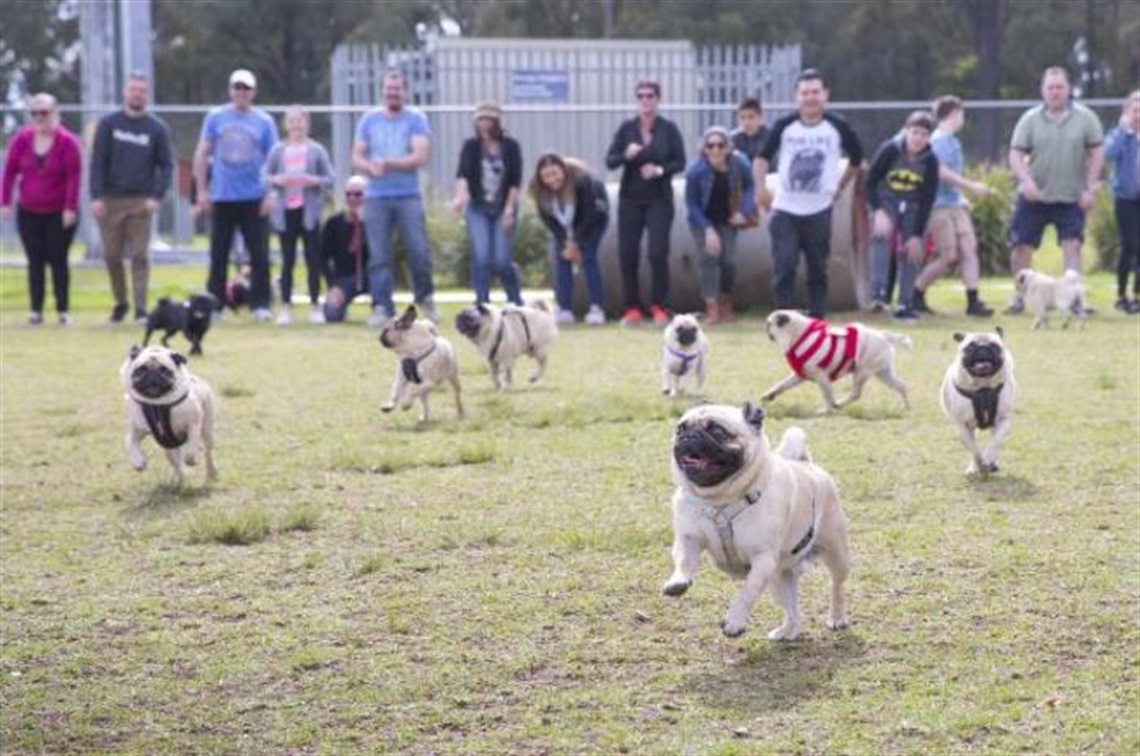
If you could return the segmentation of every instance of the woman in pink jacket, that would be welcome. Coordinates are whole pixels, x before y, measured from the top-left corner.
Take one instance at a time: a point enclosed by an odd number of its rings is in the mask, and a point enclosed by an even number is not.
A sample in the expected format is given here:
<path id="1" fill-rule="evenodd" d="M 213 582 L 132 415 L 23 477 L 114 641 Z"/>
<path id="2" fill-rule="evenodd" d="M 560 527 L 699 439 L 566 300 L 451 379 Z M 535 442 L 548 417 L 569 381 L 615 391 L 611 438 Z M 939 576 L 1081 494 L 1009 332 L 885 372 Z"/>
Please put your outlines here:
<path id="1" fill-rule="evenodd" d="M 69 310 L 69 278 L 68 251 L 76 230 L 79 189 L 81 174 L 81 148 L 76 136 L 59 124 L 58 106 L 53 96 L 41 93 L 31 98 L 29 112 L 33 122 L 20 130 L 10 142 L 5 161 L 0 202 L 0 217 L 7 218 L 12 215 L 13 190 L 18 187 L 17 226 L 27 259 L 28 283 L 31 303 L 30 324 L 42 324 L 45 295 L 45 269 L 50 266 L 59 324 L 67 326 L 74 322 Z"/>

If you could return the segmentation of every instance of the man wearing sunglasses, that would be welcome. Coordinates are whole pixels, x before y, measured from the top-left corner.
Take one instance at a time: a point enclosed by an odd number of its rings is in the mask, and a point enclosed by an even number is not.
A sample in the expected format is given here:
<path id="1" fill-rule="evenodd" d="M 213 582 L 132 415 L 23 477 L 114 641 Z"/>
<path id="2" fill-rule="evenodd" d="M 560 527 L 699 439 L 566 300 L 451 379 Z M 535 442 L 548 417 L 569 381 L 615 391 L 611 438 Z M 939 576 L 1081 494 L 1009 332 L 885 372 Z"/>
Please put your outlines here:
<path id="1" fill-rule="evenodd" d="M 279 139 L 275 122 L 264 110 L 253 107 L 257 81 L 251 71 L 237 68 L 229 77 L 230 103 L 212 110 L 205 118 L 194 158 L 194 170 L 198 198 L 197 213 L 212 211 L 213 215 L 210 241 L 210 264 L 207 288 L 221 302 L 225 302 L 225 286 L 231 246 L 235 232 L 240 231 L 249 255 L 251 292 L 250 301 L 254 322 L 270 322 L 270 281 L 266 218 L 272 205 L 262 174 L 267 155 Z M 207 168 L 211 173 L 207 187 Z"/>
<path id="2" fill-rule="evenodd" d="M 368 291 L 369 246 L 364 227 L 363 211 L 366 180 L 364 176 L 354 174 L 346 183 L 344 198 L 345 209 L 329 218 L 324 225 L 320 250 L 324 261 L 323 270 L 327 285 L 327 291 L 324 309 L 324 321 L 328 323 L 344 322 L 348 307 L 357 296 Z"/>

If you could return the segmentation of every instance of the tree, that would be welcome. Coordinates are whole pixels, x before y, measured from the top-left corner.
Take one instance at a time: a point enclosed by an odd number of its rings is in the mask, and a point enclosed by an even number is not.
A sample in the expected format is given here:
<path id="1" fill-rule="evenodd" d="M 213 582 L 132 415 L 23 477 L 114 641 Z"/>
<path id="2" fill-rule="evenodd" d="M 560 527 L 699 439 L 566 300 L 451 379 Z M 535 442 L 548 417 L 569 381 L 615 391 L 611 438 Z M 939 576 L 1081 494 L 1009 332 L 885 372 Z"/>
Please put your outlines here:
<path id="1" fill-rule="evenodd" d="M 23 107 L 26 96 L 39 91 L 50 92 L 62 103 L 78 101 L 80 89 L 78 8 L 74 0 L 0 0 L 0 16 L 3 20 L 3 31 L 0 35 L 0 80 L 5 85 L 7 105 L 18 108 Z M 5 134 L 16 126 L 14 122 L 5 124 Z"/>

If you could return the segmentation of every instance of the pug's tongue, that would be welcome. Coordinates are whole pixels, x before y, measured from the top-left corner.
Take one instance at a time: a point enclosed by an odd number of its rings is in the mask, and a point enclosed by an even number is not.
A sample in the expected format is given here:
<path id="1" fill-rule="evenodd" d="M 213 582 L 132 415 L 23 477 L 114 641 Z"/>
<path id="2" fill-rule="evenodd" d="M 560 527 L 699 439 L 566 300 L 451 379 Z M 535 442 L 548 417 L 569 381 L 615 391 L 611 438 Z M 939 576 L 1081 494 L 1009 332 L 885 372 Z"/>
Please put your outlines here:
<path id="1" fill-rule="evenodd" d="M 692 454 L 686 454 L 682 456 L 682 461 L 686 467 L 692 468 L 703 469 L 707 466 L 707 459 L 703 456 Z"/>

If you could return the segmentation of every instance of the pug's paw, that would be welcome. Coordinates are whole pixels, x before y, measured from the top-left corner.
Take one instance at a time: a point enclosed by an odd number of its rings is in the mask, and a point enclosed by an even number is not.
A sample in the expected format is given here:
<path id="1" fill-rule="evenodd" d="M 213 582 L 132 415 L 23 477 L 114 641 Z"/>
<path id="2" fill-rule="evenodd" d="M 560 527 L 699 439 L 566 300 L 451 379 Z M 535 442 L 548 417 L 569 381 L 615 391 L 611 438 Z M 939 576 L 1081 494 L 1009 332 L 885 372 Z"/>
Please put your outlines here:
<path id="1" fill-rule="evenodd" d="M 670 579 L 664 586 L 662 591 L 664 595 L 674 597 L 681 596 L 688 590 L 692 583 L 692 580 L 676 579 Z"/>

